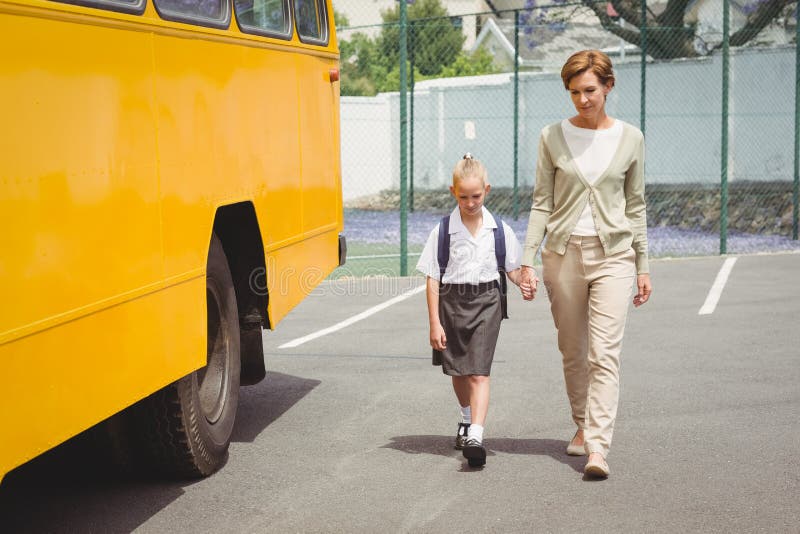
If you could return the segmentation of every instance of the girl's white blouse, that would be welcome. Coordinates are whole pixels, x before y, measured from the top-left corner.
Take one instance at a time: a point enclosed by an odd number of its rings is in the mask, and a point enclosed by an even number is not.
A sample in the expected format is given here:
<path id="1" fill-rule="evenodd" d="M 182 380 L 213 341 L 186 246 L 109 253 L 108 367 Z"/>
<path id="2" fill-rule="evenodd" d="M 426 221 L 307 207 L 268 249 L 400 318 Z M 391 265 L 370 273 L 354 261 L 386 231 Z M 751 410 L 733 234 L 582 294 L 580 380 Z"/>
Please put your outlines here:
<path id="1" fill-rule="evenodd" d="M 476 237 L 472 236 L 462 222 L 459 210 L 457 206 L 450 215 L 449 229 L 450 235 L 450 257 L 443 283 L 454 284 L 476 284 L 498 280 L 499 276 L 494 248 L 494 230 L 496 223 L 490 212 L 483 206 L 483 224 Z M 440 274 L 437 257 L 439 228 L 438 223 L 431 232 L 417 264 L 416 269 L 432 279 L 439 280 Z M 522 249 L 519 241 L 511 228 L 503 221 L 503 227 L 506 244 L 506 272 L 511 271 L 520 267 Z"/>

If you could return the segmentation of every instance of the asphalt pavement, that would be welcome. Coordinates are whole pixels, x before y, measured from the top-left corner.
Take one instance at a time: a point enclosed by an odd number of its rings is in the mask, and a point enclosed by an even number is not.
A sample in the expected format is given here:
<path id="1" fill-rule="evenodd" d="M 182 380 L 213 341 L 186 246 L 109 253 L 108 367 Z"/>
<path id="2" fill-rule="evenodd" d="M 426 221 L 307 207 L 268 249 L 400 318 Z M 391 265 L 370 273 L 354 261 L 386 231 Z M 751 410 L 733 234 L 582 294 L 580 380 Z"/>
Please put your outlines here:
<path id="1" fill-rule="evenodd" d="M 264 334 L 268 375 L 264 383 L 243 388 L 228 462 L 219 473 L 200 481 L 176 482 L 124 477 L 104 469 L 78 444 L 68 444 L 10 473 L 0 487 L 0 532 L 443 532 L 799 532 L 800 526 L 800 253 L 738 257 L 713 314 L 698 315 L 725 257 L 652 261 L 654 293 L 650 303 L 630 312 L 622 356 L 620 408 L 609 462 L 612 472 L 608 480 L 586 480 L 582 472 L 584 459 L 565 456 L 564 449 L 574 430 L 569 414 L 553 324 L 543 291 L 532 304 L 510 298 L 510 319 L 503 323 L 492 374 L 492 398 L 484 439 L 489 451 L 486 467 L 473 470 L 453 447 L 458 408 L 447 377 L 431 365 L 424 292 L 419 292 L 353 324 L 289 349 L 281 345 L 352 317 L 424 283 L 420 277 L 326 282 L 273 330 Z"/>

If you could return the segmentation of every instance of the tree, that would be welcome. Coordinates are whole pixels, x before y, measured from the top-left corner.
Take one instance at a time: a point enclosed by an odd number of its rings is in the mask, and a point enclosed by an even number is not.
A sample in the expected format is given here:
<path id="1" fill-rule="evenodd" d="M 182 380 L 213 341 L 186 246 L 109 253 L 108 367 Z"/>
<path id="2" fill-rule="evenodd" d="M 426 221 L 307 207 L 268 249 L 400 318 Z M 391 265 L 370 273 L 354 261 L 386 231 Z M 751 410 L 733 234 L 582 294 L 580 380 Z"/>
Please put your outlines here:
<path id="1" fill-rule="evenodd" d="M 697 25 L 687 22 L 688 10 L 695 0 L 667 0 L 659 13 L 650 8 L 646 9 L 647 53 L 655 59 L 666 59 L 707 55 L 721 46 L 720 42 L 708 44 L 699 33 Z M 642 25 L 641 0 L 580 0 L 581 7 L 594 13 L 606 30 L 635 45 L 642 43 L 639 29 Z M 748 18 L 743 26 L 735 30 L 730 37 L 730 46 L 741 46 L 755 38 L 764 28 L 781 18 L 788 18 L 796 7 L 798 0 L 744 0 L 741 7 Z M 536 15 L 526 14 L 525 19 L 528 28 L 533 28 L 535 24 L 549 23 L 551 30 L 560 31 L 564 28 L 552 27 L 553 23 L 564 22 L 564 8 L 546 14 L 540 10 Z M 536 0 L 526 0 L 525 8 L 537 8 Z M 565 4 L 565 0 L 550 0 L 548 4 Z M 625 25 L 619 24 L 616 15 L 625 20 Z M 532 33 L 531 29 L 525 29 L 526 33 Z M 722 12 L 722 7 L 720 2 L 720 17 Z"/>
<path id="2" fill-rule="evenodd" d="M 375 94 L 379 91 L 378 83 L 386 78 L 387 71 L 374 40 L 360 32 L 353 35 L 350 40 L 344 40 L 340 41 L 341 94 L 345 96 L 370 96 Z"/>
<path id="3" fill-rule="evenodd" d="M 439 0 L 418 0 L 408 7 L 408 67 L 413 69 L 415 81 L 445 76 L 460 76 L 484 74 L 496 72 L 490 56 L 482 51 L 467 55 L 462 49 L 465 38 L 460 29 L 460 18 L 450 17 Z M 347 96 L 359 96 L 372 95 L 384 91 L 397 91 L 399 87 L 399 6 L 382 13 L 384 25 L 378 37 L 374 39 L 360 32 L 340 41 L 342 79 L 341 94 Z M 337 15 L 336 21 L 341 21 L 342 17 Z"/>
<path id="4" fill-rule="evenodd" d="M 350 25 L 349 18 L 348 20 L 347 16 L 334 8 L 334 23 L 336 27 L 346 27 Z"/>
<path id="5" fill-rule="evenodd" d="M 458 55 L 452 64 L 443 68 L 441 73 L 442 77 L 450 77 L 471 76 L 496 73 L 498 71 L 493 62 L 494 58 L 488 51 L 483 48 L 479 48 L 471 54 L 467 54 L 463 52 Z"/>
<path id="6" fill-rule="evenodd" d="M 451 19 L 439 0 L 420 0 L 408 6 L 407 14 L 408 20 L 408 50 L 409 58 L 423 75 L 434 76 L 440 73 L 443 67 L 452 63 L 461 51 L 465 38 L 455 21 L 460 19 Z M 385 25 L 378 39 L 378 48 L 388 63 L 396 66 L 399 61 L 399 6 L 382 13 Z"/>

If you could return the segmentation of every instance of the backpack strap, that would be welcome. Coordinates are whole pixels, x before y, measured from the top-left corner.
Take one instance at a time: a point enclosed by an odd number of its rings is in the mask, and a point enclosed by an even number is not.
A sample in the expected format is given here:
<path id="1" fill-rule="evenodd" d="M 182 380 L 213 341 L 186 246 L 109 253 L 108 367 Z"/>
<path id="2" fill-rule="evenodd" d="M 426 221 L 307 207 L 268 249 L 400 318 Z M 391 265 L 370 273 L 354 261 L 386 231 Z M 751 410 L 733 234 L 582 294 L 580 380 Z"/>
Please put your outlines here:
<path id="1" fill-rule="evenodd" d="M 440 287 L 449 261 L 450 245 L 449 222 L 449 215 L 442 218 L 439 225 L 438 245 L 437 252 L 437 257 L 440 273 L 439 283 Z"/>
<path id="2" fill-rule="evenodd" d="M 507 290 L 507 281 L 505 268 L 506 258 L 506 246 L 505 235 L 502 218 L 499 215 L 492 213 L 497 228 L 493 228 L 495 249 L 495 253 L 500 279 L 501 300 L 502 318 L 508 319 Z"/>

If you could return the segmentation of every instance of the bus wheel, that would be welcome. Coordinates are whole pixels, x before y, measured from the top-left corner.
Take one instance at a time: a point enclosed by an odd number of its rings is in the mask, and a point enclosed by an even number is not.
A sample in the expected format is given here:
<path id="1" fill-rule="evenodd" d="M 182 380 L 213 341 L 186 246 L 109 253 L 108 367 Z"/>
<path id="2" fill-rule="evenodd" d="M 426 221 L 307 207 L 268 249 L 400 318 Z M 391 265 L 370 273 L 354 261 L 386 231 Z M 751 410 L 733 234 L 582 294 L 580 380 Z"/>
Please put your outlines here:
<path id="1" fill-rule="evenodd" d="M 146 408 L 138 412 L 139 428 L 146 427 L 146 435 L 142 437 L 151 459 L 160 470 L 186 477 L 207 476 L 216 471 L 225 462 L 237 410 L 240 376 L 240 336 L 236 296 L 227 260 L 220 240 L 213 234 L 208 257 L 206 283 L 207 309 L 207 365 L 144 399 Z"/>
<path id="2" fill-rule="evenodd" d="M 213 234 L 208 257 L 206 283 L 207 311 L 207 365 L 177 382 L 177 390 L 186 441 L 179 439 L 184 448 L 186 462 L 182 470 L 186 475 L 209 475 L 218 469 L 225 460 L 235 419 L 238 402 L 240 375 L 240 336 L 237 304 L 232 277 L 221 241 Z"/>

